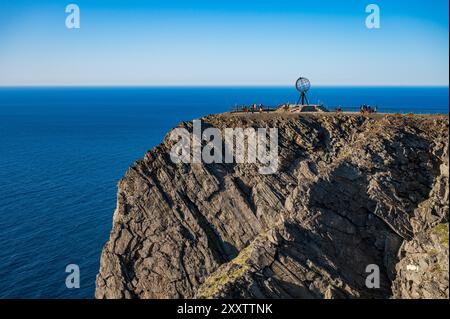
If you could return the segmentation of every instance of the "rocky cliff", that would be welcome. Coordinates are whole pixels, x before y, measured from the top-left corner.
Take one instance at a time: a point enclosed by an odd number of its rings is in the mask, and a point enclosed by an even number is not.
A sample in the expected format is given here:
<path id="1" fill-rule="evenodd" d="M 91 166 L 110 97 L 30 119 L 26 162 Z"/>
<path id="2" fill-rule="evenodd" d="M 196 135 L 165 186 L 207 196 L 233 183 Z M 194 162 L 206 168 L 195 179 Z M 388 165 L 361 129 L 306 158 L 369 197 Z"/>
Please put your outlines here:
<path id="1" fill-rule="evenodd" d="M 96 290 L 96 298 L 401 298 L 449 298 L 448 261 L 449 164 L 448 137 L 448 117 L 384 115 L 369 116 L 336 114 L 223 114 L 202 118 L 204 127 L 228 128 L 237 127 L 271 127 L 279 129 L 279 163 L 278 174 L 260 175 L 254 164 L 174 164 L 168 155 L 174 143 L 168 138 L 129 168 L 125 176 L 119 183 L 116 208 L 110 238 L 103 249 Z M 367 285 L 368 276 L 379 275 L 379 285 Z M 192 131 L 192 124 L 188 122 L 179 125 Z M 370 271 L 375 264 L 380 273 Z"/>

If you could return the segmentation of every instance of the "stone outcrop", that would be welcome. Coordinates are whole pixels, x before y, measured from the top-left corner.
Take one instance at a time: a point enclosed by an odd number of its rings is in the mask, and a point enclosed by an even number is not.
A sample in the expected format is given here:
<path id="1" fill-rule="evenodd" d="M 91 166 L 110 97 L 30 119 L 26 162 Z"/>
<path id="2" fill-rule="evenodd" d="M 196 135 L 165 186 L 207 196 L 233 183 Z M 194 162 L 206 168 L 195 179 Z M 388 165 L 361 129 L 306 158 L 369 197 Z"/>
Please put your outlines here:
<path id="1" fill-rule="evenodd" d="M 96 291 L 96 298 L 448 298 L 448 195 L 448 117 L 384 115 L 368 116 L 341 114 L 278 114 L 211 115 L 202 119 L 204 127 L 228 128 L 239 127 L 273 127 L 279 130 L 279 168 L 275 175 L 259 175 L 256 164 L 174 164 L 169 154 L 174 142 L 168 138 L 131 166 L 119 184 L 111 234 L 102 253 Z M 366 284 L 369 264 L 379 268 L 379 288 L 369 288 Z M 179 126 L 192 131 L 192 123 L 185 122 Z"/>

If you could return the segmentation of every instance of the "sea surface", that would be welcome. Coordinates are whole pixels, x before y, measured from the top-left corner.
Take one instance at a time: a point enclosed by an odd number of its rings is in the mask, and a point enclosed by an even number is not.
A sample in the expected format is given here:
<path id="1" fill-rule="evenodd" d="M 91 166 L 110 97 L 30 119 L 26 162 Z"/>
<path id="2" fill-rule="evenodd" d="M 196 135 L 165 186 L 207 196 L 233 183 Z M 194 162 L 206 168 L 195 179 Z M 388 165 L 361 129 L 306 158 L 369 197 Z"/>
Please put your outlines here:
<path id="1" fill-rule="evenodd" d="M 181 121 L 188 121 L 208 114 L 228 111 L 236 104 L 262 103 L 268 105 L 297 101 L 298 96 L 292 87 L 198 88 L 180 88 L 0 88 L 0 298 L 93 298 L 101 250 L 109 235 L 116 198 L 117 183 L 129 166 L 162 140 L 167 132 Z M 433 88 L 417 88 L 321 87 L 311 89 L 308 96 L 311 103 L 321 102 L 332 108 L 338 105 L 344 106 L 344 110 L 355 110 L 362 104 L 377 105 L 380 112 L 449 113 L 449 87 Z M 67 264 L 78 264 L 81 281 L 79 289 L 66 289 Z"/>

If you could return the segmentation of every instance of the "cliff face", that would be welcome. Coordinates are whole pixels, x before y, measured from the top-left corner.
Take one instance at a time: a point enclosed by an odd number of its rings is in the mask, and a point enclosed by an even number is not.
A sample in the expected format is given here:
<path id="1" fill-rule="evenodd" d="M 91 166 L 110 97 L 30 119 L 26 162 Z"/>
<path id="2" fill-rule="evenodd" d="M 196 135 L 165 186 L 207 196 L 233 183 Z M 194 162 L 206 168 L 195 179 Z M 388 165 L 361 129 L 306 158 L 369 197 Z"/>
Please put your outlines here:
<path id="1" fill-rule="evenodd" d="M 324 114 L 290 115 L 277 114 L 233 115 L 207 116 L 202 119 L 204 127 L 228 128 L 239 127 L 274 127 L 279 129 L 279 166 L 277 174 L 261 175 L 254 164 L 173 164 L 169 154 L 174 142 L 167 138 L 133 165 L 119 183 L 116 208 L 110 238 L 103 250 L 96 291 L 97 298 L 351 298 L 390 298 L 449 297 L 448 260 L 448 118 L 440 116 L 372 116 Z M 366 284 L 374 265 L 379 267 L 379 288 L 368 288 Z M 181 123 L 181 127 L 192 130 L 192 123 Z"/>

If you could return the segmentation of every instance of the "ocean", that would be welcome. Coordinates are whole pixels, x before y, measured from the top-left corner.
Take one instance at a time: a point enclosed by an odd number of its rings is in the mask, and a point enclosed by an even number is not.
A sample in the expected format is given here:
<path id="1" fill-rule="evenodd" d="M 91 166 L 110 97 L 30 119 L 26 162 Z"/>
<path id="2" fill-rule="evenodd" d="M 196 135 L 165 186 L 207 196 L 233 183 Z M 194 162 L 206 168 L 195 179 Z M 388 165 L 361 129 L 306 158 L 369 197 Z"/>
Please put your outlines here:
<path id="1" fill-rule="evenodd" d="M 281 103 L 297 101 L 298 96 L 294 88 L 284 87 L 190 87 L 178 88 L 0 88 L 0 298 L 93 298 L 101 250 L 109 235 L 116 198 L 117 183 L 129 166 L 162 140 L 167 132 L 181 121 L 189 121 L 204 115 L 228 111 L 236 104 L 261 103 L 274 106 Z M 449 87 L 398 87 L 320 87 L 312 89 L 308 96 L 311 103 L 321 102 L 330 107 L 341 105 L 347 110 L 357 110 L 360 104 L 377 105 L 380 112 L 449 113 Z M 65 283 L 67 274 L 65 270 L 68 264 L 77 264 L 80 269 L 80 289 L 67 289 Z"/>

